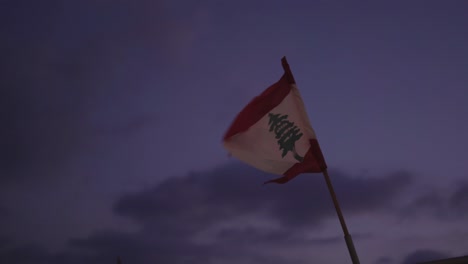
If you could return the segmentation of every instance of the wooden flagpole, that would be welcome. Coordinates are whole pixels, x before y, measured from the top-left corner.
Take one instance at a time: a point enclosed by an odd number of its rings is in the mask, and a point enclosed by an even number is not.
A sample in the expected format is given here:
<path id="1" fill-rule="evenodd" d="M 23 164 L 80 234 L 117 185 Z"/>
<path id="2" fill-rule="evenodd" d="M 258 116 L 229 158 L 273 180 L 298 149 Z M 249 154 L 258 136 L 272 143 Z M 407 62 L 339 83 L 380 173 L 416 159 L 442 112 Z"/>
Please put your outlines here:
<path id="1" fill-rule="evenodd" d="M 344 234 L 344 238 L 353 264 L 360 264 L 360 262 L 355 249 L 351 235 L 350 235 L 340 207 L 332 184 L 330 178 L 326 169 L 323 172 L 324 177 L 329 191 L 333 201 L 333 203 L 339 219 Z M 281 59 L 282 65 L 289 83 L 295 84 L 295 80 L 291 71 L 288 63 L 285 56 Z"/>
<path id="2" fill-rule="evenodd" d="M 349 232 L 340 207 L 332 184 L 330 178 L 326 169 L 323 172 L 324 177 L 331 196 L 342 228 L 343 229 L 344 237 L 353 264 L 359 264 L 360 262 L 354 246 L 352 238 Z"/>

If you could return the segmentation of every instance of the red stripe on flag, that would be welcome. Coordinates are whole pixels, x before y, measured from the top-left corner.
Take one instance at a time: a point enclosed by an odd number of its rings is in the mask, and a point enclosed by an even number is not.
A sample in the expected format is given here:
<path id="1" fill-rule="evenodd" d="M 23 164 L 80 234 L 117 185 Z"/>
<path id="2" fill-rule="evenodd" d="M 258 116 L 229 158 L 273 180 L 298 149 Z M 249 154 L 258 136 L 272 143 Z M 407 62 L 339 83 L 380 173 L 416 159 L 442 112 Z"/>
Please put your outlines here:
<path id="1" fill-rule="evenodd" d="M 319 145 L 317 139 L 310 139 L 310 147 L 305 156 L 303 162 L 297 163 L 285 172 L 283 177 L 282 177 L 265 182 L 265 184 L 270 183 L 276 183 L 283 184 L 287 182 L 302 173 L 316 173 L 324 171 L 327 167 L 326 163 Z"/>
<path id="2" fill-rule="evenodd" d="M 246 131 L 272 110 L 274 108 L 280 104 L 289 93 L 291 91 L 291 87 L 289 84 L 285 74 L 284 74 L 279 81 L 275 83 L 268 88 L 261 94 L 253 99 L 237 116 L 227 131 L 224 137 L 224 141 L 235 135 Z"/>

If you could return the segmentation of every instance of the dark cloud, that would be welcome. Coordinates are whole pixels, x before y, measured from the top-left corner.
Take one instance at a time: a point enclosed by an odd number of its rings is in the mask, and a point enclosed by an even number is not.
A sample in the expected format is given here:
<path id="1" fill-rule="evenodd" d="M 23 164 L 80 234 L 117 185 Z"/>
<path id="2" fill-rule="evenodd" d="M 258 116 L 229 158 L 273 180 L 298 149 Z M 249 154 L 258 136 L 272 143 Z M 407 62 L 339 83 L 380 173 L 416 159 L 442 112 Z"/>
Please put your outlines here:
<path id="1" fill-rule="evenodd" d="M 96 257 L 90 257 L 87 253 L 81 254 L 77 254 L 72 252 L 60 253 L 52 253 L 36 245 L 31 245 L 27 246 L 17 247 L 13 248 L 9 248 L 5 250 L 0 250 L 0 262 L 3 263 L 28 264 L 61 264 L 65 263 L 69 264 L 92 263 L 100 263 L 98 262 L 89 262 L 94 260 Z M 105 262 L 109 262 L 108 258 Z"/>
<path id="2" fill-rule="evenodd" d="M 3 217 L 7 216 L 8 214 L 8 210 L 4 207 L 0 205 L 0 216 Z"/>
<path id="3" fill-rule="evenodd" d="M 419 195 L 406 206 L 404 206 L 399 214 L 401 218 L 424 217 L 430 216 L 440 220 L 450 220 L 462 218 L 467 216 L 468 208 L 468 183 L 464 182 L 459 182 L 453 186 L 453 190 L 445 191 L 438 189 L 431 190 L 421 195 Z"/>
<path id="4" fill-rule="evenodd" d="M 0 231 L 7 229 L 7 224 L 10 219 L 10 212 L 7 208 L 3 207 L 0 204 Z M 2 234 L 0 234 L 0 245 L 4 239 L 2 239 Z"/>
<path id="5" fill-rule="evenodd" d="M 462 182 L 457 185 L 457 188 L 454 192 L 450 197 L 449 199 L 449 203 L 452 209 L 459 215 L 464 216 L 468 215 L 468 182 Z"/>
<path id="6" fill-rule="evenodd" d="M 0 251 L 0 262 L 5 263 L 31 264 L 38 264 L 47 263 L 52 260 L 51 255 L 47 252 L 37 246 L 26 246 Z"/>
<path id="7" fill-rule="evenodd" d="M 115 232 L 106 232 L 91 236 L 85 239 L 73 240 L 69 243 L 75 250 L 69 250 L 56 254 L 50 253 L 43 250 L 38 247 L 26 247 L 16 248 L 6 251 L 0 251 L 0 261 L 5 263 L 28 264 L 34 264 L 45 263 L 49 264 L 76 263 L 88 263 L 92 264 L 112 262 L 119 255 L 124 263 L 130 262 L 139 264 L 150 263 L 218 263 L 217 260 L 229 261 L 228 263 L 234 262 L 251 263 L 285 263 L 283 262 L 302 264 L 303 262 L 281 257 L 273 257 L 269 253 L 262 254 L 253 249 L 243 249 L 242 247 L 232 248 L 217 244 L 203 245 L 199 245 L 175 238 L 167 237 L 152 237 L 141 233 L 132 235 Z"/>
<path id="8" fill-rule="evenodd" d="M 242 226 L 219 229 L 214 237 L 219 248 L 236 248 L 241 250 L 242 245 L 280 247 L 295 245 L 333 244 L 342 241 L 342 236 L 314 239 L 304 237 L 304 232 L 312 230 L 325 220 L 336 216 L 321 174 L 304 175 L 285 185 L 273 185 L 261 186 L 262 181 L 273 176 L 234 162 L 207 172 L 192 173 L 184 177 L 169 179 L 150 190 L 124 196 L 115 206 L 115 212 L 120 215 L 132 218 L 143 225 L 145 232 L 156 237 L 176 237 L 185 241 L 195 234 L 229 220 L 244 216 L 251 215 L 279 223 L 281 228 L 259 227 L 247 222 Z M 403 190 L 410 180 L 408 173 L 396 173 L 377 179 L 354 178 L 339 171 L 330 171 L 338 194 L 342 198 L 343 206 L 350 215 L 386 208 L 394 196 Z M 357 234 L 354 239 L 359 239 L 369 237 Z"/>
<path id="9" fill-rule="evenodd" d="M 428 249 L 420 249 L 422 250 L 418 250 L 411 253 L 406 257 L 404 259 L 402 263 L 403 264 L 413 264 L 422 262 L 426 262 L 435 260 L 444 259 L 449 257 L 448 255 L 442 252 L 437 251 Z"/>
<path id="10" fill-rule="evenodd" d="M 391 264 L 395 263 L 393 259 L 390 257 L 380 257 L 380 259 L 379 257 L 375 263 L 376 264 Z"/>
<path id="11" fill-rule="evenodd" d="M 261 229 L 257 227 L 246 227 L 244 228 L 233 228 L 220 230 L 216 237 L 217 240 L 227 244 L 241 244 L 245 243 L 262 244 L 266 245 L 269 244 L 275 245 L 282 244 L 286 244 L 291 246 L 309 244 L 309 245 L 320 244 L 332 244 L 343 241 L 343 237 L 339 236 L 323 238 L 311 239 L 305 237 L 299 234 L 290 231 L 286 229 L 275 230 Z M 354 236 L 355 240 L 358 236 Z"/>
<path id="12" fill-rule="evenodd" d="M 274 185 L 260 186 L 261 181 L 272 176 L 235 163 L 204 173 L 193 173 L 187 177 L 170 179 L 150 190 L 140 193 L 126 196 L 117 203 L 115 210 L 117 214 L 135 219 L 143 223 L 152 223 L 156 221 L 169 228 L 174 223 L 170 220 L 176 217 L 186 222 L 185 228 L 189 230 L 202 228 L 222 219 L 227 219 L 240 215 L 254 213 L 262 214 L 276 220 L 285 227 L 294 228 L 305 226 L 315 226 L 326 218 L 335 216 L 335 212 L 322 175 L 318 174 L 302 176 L 297 180 L 283 186 Z M 384 208 L 391 203 L 392 198 L 410 182 L 410 176 L 403 172 L 397 173 L 381 178 L 354 178 L 339 171 L 332 171 L 331 176 L 335 186 L 337 194 L 345 211 L 351 214 Z"/>
<path id="13" fill-rule="evenodd" d="M 154 237 L 143 234 L 126 234 L 118 232 L 103 232 L 91 236 L 85 239 L 76 239 L 71 241 L 71 246 L 89 251 L 93 257 L 93 263 L 105 262 L 110 259 L 114 259 L 117 255 L 121 256 L 123 260 L 134 263 L 146 263 L 152 259 L 161 261 L 165 263 L 177 263 L 176 261 L 184 258 L 182 252 L 195 258 L 200 253 L 195 246 L 185 245 L 183 240 L 173 239 L 170 237 Z"/>
<path id="14" fill-rule="evenodd" d="M 447 212 L 447 206 L 446 200 L 442 194 L 435 190 L 419 195 L 411 201 L 408 205 L 403 207 L 399 215 L 402 218 L 408 218 L 417 217 L 422 215 L 427 216 L 428 214 L 439 219 L 445 219 L 448 217 Z"/>
<path id="15" fill-rule="evenodd" d="M 170 178 L 150 189 L 121 197 L 114 208 L 116 214 L 129 218 L 140 225 L 140 231 L 133 233 L 126 233 L 114 231 L 102 231 L 85 238 L 71 240 L 69 244 L 70 249 L 57 255 L 45 253 L 38 249 L 18 249 L 2 253 L 2 258 L 20 264 L 35 260 L 44 260 L 48 263 L 74 263 L 80 260 L 90 263 L 101 263 L 111 261 L 119 254 L 124 262 L 139 263 L 159 262 L 164 263 L 221 263 L 225 261 L 248 263 L 304 263 L 298 258 L 274 256 L 277 253 L 295 247 L 333 246 L 339 243 L 344 243 L 338 225 L 336 235 L 325 237 L 311 237 L 307 235 L 325 221 L 336 216 L 321 174 L 304 175 L 285 185 L 261 185 L 265 180 L 273 176 L 238 163 L 232 163 L 209 171 L 190 173 L 186 176 Z M 385 210 L 393 198 L 401 192 L 410 181 L 410 176 L 406 173 L 398 173 L 376 178 L 353 177 L 345 173 L 331 170 L 332 180 L 348 216 L 371 211 Z M 354 240 L 370 238 L 365 234 L 354 234 Z M 258 224 L 258 221 L 271 224 Z M 30 257 L 21 259 L 21 255 Z M 238 220 L 243 218 L 252 220 Z"/>
<path id="16" fill-rule="evenodd" d="M 9 245 L 9 242 L 7 238 L 3 237 L 0 236 L 0 252 Z"/>

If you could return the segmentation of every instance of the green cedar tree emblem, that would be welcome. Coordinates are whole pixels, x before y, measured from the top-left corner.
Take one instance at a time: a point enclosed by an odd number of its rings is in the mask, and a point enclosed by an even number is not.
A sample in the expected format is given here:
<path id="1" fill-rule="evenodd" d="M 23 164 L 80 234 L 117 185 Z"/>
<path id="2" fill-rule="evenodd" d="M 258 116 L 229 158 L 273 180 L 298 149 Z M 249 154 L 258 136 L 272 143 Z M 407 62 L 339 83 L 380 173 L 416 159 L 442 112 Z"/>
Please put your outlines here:
<path id="1" fill-rule="evenodd" d="M 295 159 L 302 163 L 304 158 L 297 153 L 295 146 L 296 141 L 298 141 L 303 135 L 298 127 L 292 122 L 287 119 L 289 115 L 285 115 L 269 113 L 269 131 L 275 133 L 277 141 L 280 150 L 282 150 L 282 157 L 283 159 L 290 150 L 293 154 Z"/>

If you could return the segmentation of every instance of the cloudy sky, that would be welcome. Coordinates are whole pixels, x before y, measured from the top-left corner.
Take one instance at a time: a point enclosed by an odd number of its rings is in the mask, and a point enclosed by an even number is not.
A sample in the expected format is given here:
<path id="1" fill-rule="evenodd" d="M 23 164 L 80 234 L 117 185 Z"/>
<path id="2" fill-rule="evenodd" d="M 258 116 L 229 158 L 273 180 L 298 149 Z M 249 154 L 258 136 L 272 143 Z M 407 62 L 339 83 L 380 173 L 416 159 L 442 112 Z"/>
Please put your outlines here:
<path id="1" fill-rule="evenodd" d="M 261 186 L 263 182 L 274 177 L 230 159 L 220 143 L 223 134 L 241 108 L 282 75 L 281 56 L 287 56 L 324 154 L 356 248 L 362 263 L 383 264 L 403 264 L 468 254 L 468 121 L 468 74 L 468 20 L 467 1 L 390 1 L 364 4 L 323 1 L 230 1 L 137 0 L 22 1 L 0 0 L 0 262 L 17 264 L 114 263 L 119 254 L 124 264 L 175 263 L 209 264 L 350 263 L 340 226 L 321 174 L 305 174 L 284 185 Z"/>

